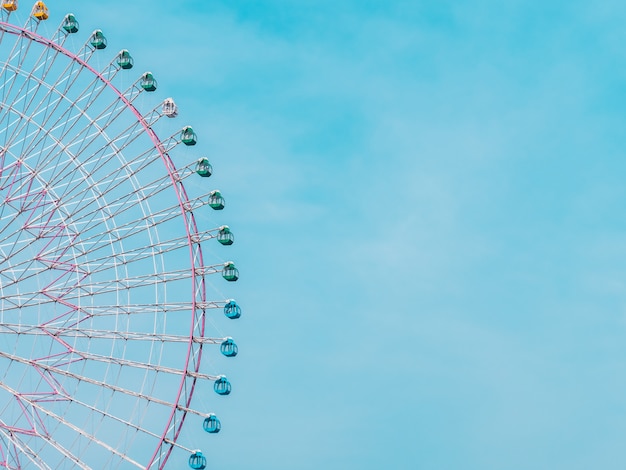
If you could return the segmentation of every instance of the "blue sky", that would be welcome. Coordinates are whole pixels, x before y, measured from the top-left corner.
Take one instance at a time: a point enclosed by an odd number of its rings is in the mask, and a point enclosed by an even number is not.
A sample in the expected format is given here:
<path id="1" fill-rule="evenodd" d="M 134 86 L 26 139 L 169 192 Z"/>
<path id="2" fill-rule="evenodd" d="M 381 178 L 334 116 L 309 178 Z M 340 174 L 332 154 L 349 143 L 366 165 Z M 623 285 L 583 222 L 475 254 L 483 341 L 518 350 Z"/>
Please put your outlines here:
<path id="1" fill-rule="evenodd" d="M 222 415 L 223 433 L 199 442 L 215 468 L 246 469 L 552 469 L 625 468 L 623 442 L 626 435 L 626 314 L 626 223 L 620 213 L 626 203 L 624 148 L 626 96 L 626 6 L 617 2 L 430 1 L 197 1 L 161 2 L 108 0 L 104 2 L 51 2 L 51 31 L 70 10 L 81 22 L 80 45 L 94 28 L 103 29 L 109 41 L 105 62 L 122 47 L 132 51 L 138 71 L 150 70 L 157 76 L 161 98 L 173 96 L 181 109 L 179 119 L 193 125 L 215 169 L 214 182 L 228 199 L 224 218 L 237 237 L 231 252 L 242 274 L 235 293 L 245 315 L 230 327 L 241 348 L 236 362 L 223 363 L 235 389 L 229 398 L 212 404 Z"/>

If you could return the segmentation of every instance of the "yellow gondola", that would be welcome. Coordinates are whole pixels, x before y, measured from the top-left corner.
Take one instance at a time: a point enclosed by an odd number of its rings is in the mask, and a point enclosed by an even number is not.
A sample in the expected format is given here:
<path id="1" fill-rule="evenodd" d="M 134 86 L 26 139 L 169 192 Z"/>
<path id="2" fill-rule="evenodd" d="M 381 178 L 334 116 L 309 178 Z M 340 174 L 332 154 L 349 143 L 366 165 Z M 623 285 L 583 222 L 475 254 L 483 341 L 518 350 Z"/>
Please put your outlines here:
<path id="1" fill-rule="evenodd" d="M 3 8 L 7 11 L 12 12 L 17 10 L 18 6 L 18 0 L 5 0 L 3 1 L 2 2 L 2 8 Z"/>
<path id="2" fill-rule="evenodd" d="M 49 16 L 48 12 L 48 8 L 46 6 L 43 1 L 37 1 L 33 7 L 32 16 L 39 20 L 47 20 Z"/>

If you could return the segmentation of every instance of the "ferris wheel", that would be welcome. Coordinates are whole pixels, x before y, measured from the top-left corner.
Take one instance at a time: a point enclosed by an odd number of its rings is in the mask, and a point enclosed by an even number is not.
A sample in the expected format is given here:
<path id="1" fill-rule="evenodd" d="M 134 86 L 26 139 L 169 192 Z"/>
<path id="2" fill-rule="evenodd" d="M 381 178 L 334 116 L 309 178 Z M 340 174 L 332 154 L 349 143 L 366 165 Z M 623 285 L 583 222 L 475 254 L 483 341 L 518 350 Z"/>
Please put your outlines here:
<path id="1" fill-rule="evenodd" d="M 80 36 L 77 18 L 68 13 L 49 39 L 36 31 L 51 16 L 43 1 L 28 7 L 14 0 L 0 1 L 0 469 L 121 468 L 206 468 L 207 456 L 197 447 L 210 445 L 210 435 L 221 431 L 220 419 L 204 404 L 196 405 L 197 395 L 219 397 L 232 392 L 228 378 L 205 368 L 207 357 L 236 357 L 238 350 L 234 340 L 220 333 L 220 322 L 238 318 L 242 312 L 236 301 L 219 294 L 240 276 L 233 261 L 220 261 L 219 247 L 231 245 L 235 237 L 228 226 L 199 227 L 196 220 L 213 220 L 225 204 L 221 192 L 207 185 L 213 170 L 208 158 L 194 154 L 197 136 L 192 126 L 174 126 L 170 136 L 160 139 L 154 130 L 158 122 L 169 126 L 179 110 L 169 97 L 143 113 L 137 104 L 158 87 L 153 73 L 133 74 L 133 58 L 127 50 L 119 51 L 103 68 L 92 64 L 103 60 L 108 39 L 99 29 L 87 36 L 83 45 L 71 51 L 65 40 Z M 218 254 L 208 261 L 206 247 Z M 187 442 L 187 435 L 200 436 Z"/>

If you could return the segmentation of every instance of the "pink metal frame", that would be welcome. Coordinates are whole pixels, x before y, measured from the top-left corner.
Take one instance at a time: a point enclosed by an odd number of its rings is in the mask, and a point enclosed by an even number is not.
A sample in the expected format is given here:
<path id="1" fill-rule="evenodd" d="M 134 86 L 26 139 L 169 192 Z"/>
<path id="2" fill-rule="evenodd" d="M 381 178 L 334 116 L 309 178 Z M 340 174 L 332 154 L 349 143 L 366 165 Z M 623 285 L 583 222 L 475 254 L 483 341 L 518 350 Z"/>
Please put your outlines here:
<path id="1" fill-rule="evenodd" d="M 199 371 L 202 352 L 202 344 L 194 345 L 193 338 L 196 326 L 196 311 L 200 301 L 203 305 L 206 300 L 206 292 L 204 276 L 196 272 L 196 259 L 200 268 L 204 266 L 201 248 L 199 244 L 194 243 L 198 233 L 196 222 L 193 213 L 187 210 L 189 206 L 189 200 L 184 187 L 177 176 L 177 170 L 158 137 L 150 127 L 142 115 L 126 97 L 103 75 L 75 54 L 56 43 L 31 31 L 5 22 L 0 22 L 0 30 L 10 34 L 23 37 L 59 52 L 88 70 L 106 85 L 125 105 L 134 115 L 152 141 L 164 164 L 176 193 L 181 213 L 185 220 L 185 229 L 189 248 L 192 290 L 191 322 L 186 360 L 183 370 L 195 373 Z M 179 408 L 186 382 L 190 377 L 191 383 L 182 406 L 189 409 L 197 380 L 194 374 L 182 374 L 181 380 L 172 409 L 158 444 L 146 467 L 148 469 L 158 462 L 158 469 L 163 469 L 174 446 L 167 441 L 176 441 L 180 435 L 187 411 Z M 55 260 L 41 260 L 55 265 L 55 269 L 62 271 L 60 276 L 43 289 L 43 294 L 64 305 L 72 312 L 79 308 L 63 299 L 64 293 L 57 294 L 47 293 L 46 289 L 60 281 L 63 277 L 80 273 L 80 267 L 73 263 L 59 263 L 61 255 Z M 50 386 L 53 393 L 61 385 L 49 374 L 37 367 L 37 361 L 51 359 L 51 357 L 32 359 L 31 364 Z M 64 232 L 63 227 L 35 226 L 31 228 L 46 231 L 51 239 L 47 246 Z M 61 343 L 69 354 L 73 347 L 45 329 L 45 325 L 59 319 L 63 315 L 41 325 L 42 330 Z M 35 428 L 44 429 L 43 420 L 38 418 L 37 427 L 33 424 L 32 429 L 20 429 L 19 433 L 32 434 L 41 434 Z M 203 314 L 198 323 L 198 336 L 204 336 L 205 318 Z M 191 358 L 194 351 L 194 346 L 198 348 L 197 359 L 189 370 Z M 24 408 L 22 397 L 33 393 L 21 393 L 16 396 L 19 406 Z M 50 393 L 46 393 L 39 400 L 50 400 Z M 173 425 L 173 437 L 167 437 Z M 81 281 L 87 275 L 83 273 L 77 282 Z M 18 431 L 7 426 L 7 431 Z M 37 205 L 33 210 L 41 209 L 41 205 Z M 3 165 L 5 155 L 1 155 Z M 0 466 L 8 464 L 0 461 Z M 177 411 L 179 415 L 174 424 Z M 40 201 L 44 200 L 43 193 Z M 0 456 L 4 460 L 7 456 Z M 14 179 L 11 186 L 17 181 Z"/>

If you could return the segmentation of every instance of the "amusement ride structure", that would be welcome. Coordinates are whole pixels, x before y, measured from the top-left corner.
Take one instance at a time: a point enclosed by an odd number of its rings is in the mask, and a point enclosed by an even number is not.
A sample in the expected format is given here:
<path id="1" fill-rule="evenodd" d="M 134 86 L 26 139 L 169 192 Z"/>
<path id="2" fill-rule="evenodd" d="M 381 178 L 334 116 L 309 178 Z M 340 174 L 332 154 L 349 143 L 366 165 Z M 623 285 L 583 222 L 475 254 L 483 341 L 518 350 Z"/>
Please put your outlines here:
<path id="1" fill-rule="evenodd" d="M 208 298 L 219 294 L 219 283 L 238 280 L 239 273 L 233 261 L 207 260 L 207 243 L 217 247 L 232 245 L 234 237 L 228 226 L 199 227 L 197 221 L 219 215 L 225 204 L 221 191 L 209 187 L 213 170 L 207 157 L 177 158 L 177 154 L 196 151 L 197 135 L 191 126 L 176 127 L 172 134 L 162 139 L 153 130 L 157 121 L 178 116 L 175 100 L 167 98 L 145 112 L 138 109 L 139 98 L 158 89 L 156 79 L 150 71 L 135 75 L 131 53 L 121 50 L 104 67 L 95 65 L 106 53 L 107 39 L 100 29 L 86 36 L 84 44 L 72 51 L 65 47 L 67 38 L 79 36 L 79 21 L 68 13 L 50 39 L 38 34 L 38 27 L 51 16 L 43 1 L 27 6 L 20 0 L 1 0 L 0 50 L 0 467 L 12 469 L 194 468 L 206 469 L 208 455 L 185 441 L 186 435 L 200 433 L 202 445 L 210 445 L 210 435 L 221 431 L 219 416 L 196 404 L 196 395 L 226 396 L 232 391 L 227 377 L 205 370 L 206 356 L 237 356 L 237 345 L 214 325 L 240 317 L 240 306 L 233 300 Z M 21 27 L 10 22 L 19 12 L 26 21 Z M 204 188 L 192 197 L 190 188 Z"/>

